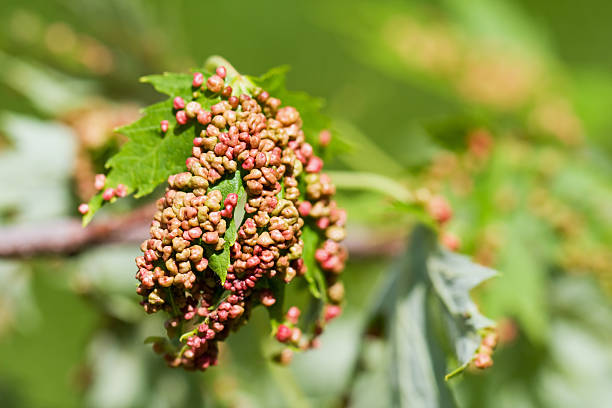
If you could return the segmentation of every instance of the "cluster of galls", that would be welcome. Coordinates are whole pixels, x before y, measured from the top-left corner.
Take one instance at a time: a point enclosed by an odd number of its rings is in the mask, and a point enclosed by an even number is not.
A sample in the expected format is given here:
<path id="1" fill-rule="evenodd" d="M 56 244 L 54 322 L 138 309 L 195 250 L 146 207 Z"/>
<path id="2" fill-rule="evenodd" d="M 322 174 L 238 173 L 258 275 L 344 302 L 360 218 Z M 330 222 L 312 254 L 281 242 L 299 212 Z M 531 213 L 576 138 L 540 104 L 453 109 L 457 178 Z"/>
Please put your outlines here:
<path id="1" fill-rule="evenodd" d="M 326 175 L 319 174 L 323 163 L 305 140 L 300 115 L 294 107 L 281 107 L 281 101 L 260 90 L 255 99 L 245 94 L 234 96 L 231 88 L 224 86 L 225 70 L 222 66 L 205 82 L 209 91 L 221 95 L 222 100 L 205 111 L 198 102 L 174 98 L 175 118 L 180 125 L 194 119 L 202 129 L 200 135 L 193 140 L 192 155 L 186 161 L 187 172 L 169 176 L 166 194 L 158 201 L 148 240 L 140 246 L 145 255 L 136 258 L 139 284 L 137 291 L 147 312 L 167 311 L 172 317 L 166 323 L 169 337 L 186 340 L 179 351 L 158 342 L 154 347 L 173 366 L 204 370 L 217 361 L 219 343 L 246 321 L 252 308 L 260 303 L 270 308 L 276 301 L 270 287 L 271 280 L 289 282 L 307 272 L 302 256 L 302 229 L 307 221 L 324 240 L 315 257 L 326 274 L 330 302 L 315 329 L 314 337 L 319 334 L 325 321 L 339 314 L 344 290 L 338 276 L 343 268 L 348 253 L 339 243 L 344 239 L 346 214 L 332 199 L 335 189 Z M 235 241 L 229 248 L 230 264 L 223 284 L 209 264 L 210 256 L 223 250 L 234 239 L 225 235 L 238 206 L 244 206 L 244 219 L 238 223 Z M 246 195 L 244 205 L 236 193 L 225 196 L 213 187 L 219 180 L 232 177 L 239 171 Z M 296 345 L 308 347 L 315 343 L 302 340 L 301 333 L 292 328 L 290 336 Z M 193 87 L 198 88 L 204 84 L 203 74 L 195 73 Z M 290 341 L 281 332 L 288 326 L 280 325 L 277 339 L 282 342 Z M 297 321 L 294 307 L 288 313 L 290 321 Z M 159 124 L 163 133 L 168 130 L 168 121 Z"/>
<path id="2" fill-rule="evenodd" d="M 491 332 L 486 334 L 483 338 L 475 356 L 473 361 L 475 366 L 480 369 L 490 368 L 493 364 L 493 360 L 492 357 L 493 351 L 497 345 L 498 339 L 499 338 L 498 334 L 494 332 Z"/>
<path id="3" fill-rule="evenodd" d="M 105 190 L 102 193 L 102 197 L 104 201 L 111 201 L 114 197 L 120 198 L 124 198 L 127 194 L 127 187 L 123 184 L 118 184 L 116 188 L 109 187 L 105 189 L 106 181 L 106 176 L 103 174 L 95 174 L 94 186 L 97 191 Z M 78 210 L 81 214 L 86 215 L 89 211 L 89 205 L 85 203 L 79 204 Z"/>

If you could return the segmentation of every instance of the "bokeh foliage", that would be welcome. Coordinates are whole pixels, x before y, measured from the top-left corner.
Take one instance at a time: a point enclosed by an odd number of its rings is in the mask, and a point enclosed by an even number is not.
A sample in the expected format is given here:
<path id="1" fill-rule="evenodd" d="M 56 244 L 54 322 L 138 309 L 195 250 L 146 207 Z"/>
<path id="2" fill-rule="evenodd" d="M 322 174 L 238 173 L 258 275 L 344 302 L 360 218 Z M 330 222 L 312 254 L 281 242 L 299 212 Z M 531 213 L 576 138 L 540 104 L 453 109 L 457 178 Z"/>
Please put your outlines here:
<path id="1" fill-rule="evenodd" d="M 612 368 L 610 315 L 612 219 L 612 138 L 612 61 L 603 39 L 610 38 L 610 5 L 600 0 L 583 3 L 439 0 L 434 2 L 311 1 L 290 6 L 285 2 L 233 2 L 231 8 L 197 1 L 20 1 L 6 0 L 0 18 L 0 181 L 0 223 L 13 226 L 75 215 L 76 203 L 91 196 L 87 184 L 121 142 L 108 130 L 137 118 L 136 107 L 160 101 L 153 91 L 135 79 L 154 72 L 182 71 L 201 65 L 208 54 L 223 54 L 243 72 L 261 74 L 274 66 L 289 64 L 288 86 L 326 99 L 325 112 L 334 119 L 333 130 L 343 134 L 351 149 L 328 159 L 335 170 L 389 176 L 405 188 L 427 187 L 450 198 L 456 214 L 448 229 L 462 239 L 461 251 L 502 273 L 474 293 L 481 310 L 499 320 L 503 341 L 492 369 L 452 379 L 449 400 L 461 406 L 544 407 L 604 406 L 612 400 L 606 381 Z M 269 328 L 264 313 L 255 313 L 253 321 L 231 340 L 220 367 L 198 376 L 167 370 L 140 341 L 161 325 L 146 318 L 138 308 L 132 271 L 138 249 L 107 244 L 74 257 L 0 261 L 0 309 L 0 400 L 4 406 L 65 407 L 174 406 L 200 402 L 214 406 L 371 406 L 386 399 L 390 351 L 376 327 L 368 327 L 367 316 L 383 291 L 395 264 L 388 255 L 355 254 L 346 271 L 347 307 L 323 338 L 321 349 L 298 356 L 288 369 L 266 362 Z M 351 179 L 338 178 L 341 205 L 348 208 L 354 238 L 403 239 L 419 217 L 395 205 L 385 192 L 362 191 Z M 135 204 L 128 201 L 108 210 L 120 212 Z"/>

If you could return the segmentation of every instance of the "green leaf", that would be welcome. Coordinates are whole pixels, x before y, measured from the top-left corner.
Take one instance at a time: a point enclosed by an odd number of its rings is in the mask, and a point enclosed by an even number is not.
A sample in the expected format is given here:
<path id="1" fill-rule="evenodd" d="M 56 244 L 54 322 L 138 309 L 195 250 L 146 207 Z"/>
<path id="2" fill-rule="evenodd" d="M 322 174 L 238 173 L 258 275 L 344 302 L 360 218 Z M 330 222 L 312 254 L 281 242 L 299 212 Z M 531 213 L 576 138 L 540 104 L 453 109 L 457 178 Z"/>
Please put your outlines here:
<path id="1" fill-rule="evenodd" d="M 172 97 L 180 96 L 184 98 L 191 98 L 192 91 L 193 91 L 191 86 L 193 78 L 192 74 L 182 73 L 169 73 L 167 72 L 160 75 L 151 75 L 140 78 L 140 82 L 150 84 L 159 92 Z M 205 77 L 207 79 L 206 74 Z"/>
<path id="2" fill-rule="evenodd" d="M 182 96 L 186 102 L 193 100 L 199 102 L 205 110 L 220 101 L 219 97 L 206 92 L 193 93 L 191 73 L 165 73 L 161 75 L 152 75 L 141 78 L 141 82 L 150 84 L 158 91 L 171 97 L 166 100 L 143 109 L 143 117 L 131 124 L 116 130 L 128 137 L 128 141 L 122 146 L 121 150 L 106 163 L 106 167 L 110 169 L 107 175 L 107 187 L 116 187 L 119 183 L 127 186 L 128 192 L 138 198 L 151 193 L 155 187 L 164 182 L 170 175 L 185 171 L 185 161 L 190 155 L 193 138 L 198 136 L 202 126 L 191 122 L 183 126 L 177 125 L 173 109 L 173 97 Z M 321 130 L 331 128 L 331 120 L 320 113 L 323 104 L 322 100 L 300 92 L 290 92 L 285 89 L 285 81 L 286 67 L 272 69 L 266 74 L 258 78 L 240 75 L 226 61 L 219 57 L 212 57 L 206 65 L 212 67 L 224 64 L 228 70 L 227 82 L 234 87 L 234 94 L 245 92 L 252 94 L 255 86 L 263 87 L 272 95 L 282 100 L 285 105 L 291 105 L 299 110 L 304 124 L 303 128 L 307 138 L 316 150 L 318 145 L 318 135 Z M 104 203 L 100 193 L 90 200 L 90 211 L 82 218 L 85 226 Z M 225 251 L 217 255 L 210 266 L 219 271 L 228 261 L 228 255 Z M 169 130 L 163 135 L 160 129 L 161 120 L 169 120 Z M 229 225 L 231 235 L 236 227 Z"/>
<path id="3" fill-rule="evenodd" d="M 144 343 L 144 344 L 163 343 L 167 342 L 168 341 L 166 337 L 156 336 L 149 336 L 145 338 Z"/>
<path id="4" fill-rule="evenodd" d="M 307 223 L 305 223 L 302 229 L 302 239 L 304 243 L 302 257 L 306 266 L 305 280 L 307 280 L 311 294 L 317 298 L 326 298 L 327 286 L 323 272 L 315 259 L 315 252 L 321 242 L 321 237 L 314 228 Z"/>
<path id="5" fill-rule="evenodd" d="M 444 319 L 447 326 L 448 336 L 454 349 L 455 355 L 460 365 L 459 369 L 452 372 L 453 376 L 466 368 L 476 352 L 481 342 L 483 329 L 495 327 L 495 323 L 481 314 L 470 296 L 470 290 L 486 280 L 497 275 L 496 271 L 473 263 L 468 257 L 450 252 L 439 247 L 429 258 L 427 262 L 429 277 L 436 295 L 444 306 Z"/>
<path id="6" fill-rule="evenodd" d="M 217 275 L 221 280 L 222 285 L 225 281 L 228 268 L 230 264 L 230 250 L 236 241 L 238 228 L 241 224 L 244 217 L 244 205 L 246 198 L 246 193 L 242 181 L 242 177 L 240 171 L 236 171 L 231 178 L 225 178 L 210 189 L 220 191 L 223 195 L 223 201 L 229 194 L 234 193 L 238 195 L 238 202 L 234 215 L 231 219 L 223 237 L 226 240 L 222 251 L 214 252 L 207 247 L 209 266 Z"/>
<path id="7" fill-rule="evenodd" d="M 383 295 L 388 301 L 386 307 L 390 307 L 387 334 L 391 348 L 390 369 L 391 397 L 395 407 L 455 407 L 456 405 L 444 381 L 445 361 L 445 354 L 437 340 L 428 310 L 428 298 L 432 295 L 431 286 L 428 280 L 428 263 L 435 241 L 435 236 L 432 231 L 423 227 L 418 227 L 413 234 L 407 251 L 392 269 L 392 279 L 395 283 L 387 287 L 388 292 Z"/>
<path id="8" fill-rule="evenodd" d="M 395 263 L 388 273 L 384 285 L 374 298 L 370 320 L 373 327 L 380 327 L 380 318 L 384 321 L 387 358 L 380 361 L 386 365 L 389 385 L 389 398 L 393 403 L 388 405 L 403 407 L 431 406 L 442 407 L 455 407 L 456 403 L 445 380 L 447 355 L 444 340 L 449 340 L 453 353 L 462 366 L 452 374 L 460 373 L 471 360 L 481 340 L 482 330 L 492 326 L 493 322 L 481 315 L 470 297 L 470 290 L 483 281 L 495 275 L 495 271 L 472 263 L 469 258 L 440 249 L 437 243 L 437 237 L 434 231 L 424 226 L 418 226 L 411 236 L 407 250 Z M 431 305 L 444 306 L 437 309 Z M 359 372 L 353 378 L 359 378 Z"/>
<path id="9" fill-rule="evenodd" d="M 448 389 L 441 379 L 443 374 L 444 354 L 438 345 L 434 341 L 435 337 L 427 320 L 427 288 L 425 282 L 420 282 L 411 288 L 407 295 L 398 301 L 395 311 L 395 317 L 392 321 L 390 338 L 393 347 L 392 370 L 393 398 L 395 402 L 394 406 L 407 407 L 453 407 L 457 406 Z"/>
<path id="10" fill-rule="evenodd" d="M 193 138 L 199 135 L 201 127 L 193 122 L 183 126 L 177 125 L 172 104 L 173 96 L 182 96 L 188 100 L 192 100 L 191 91 L 191 74 L 165 74 L 145 77 L 141 81 L 152 84 L 158 90 L 172 96 L 168 99 L 145 108 L 141 118 L 133 123 L 116 130 L 129 139 L 117 154 L 108 160 L 106 166 L 109 170 L 106 186 L 114 187 L 121 183 L 128 187 L 128 192 L 138 198 L 151 193 L 155 187 L 167 180 L 170 175 L 185 171 L 185 160 L 190 156 Z M 90 211 L 82 218 L 85 226 L 104 203 L 100 192 L 89 201 Z M 206 110 L 221 100 L 218 96 L 201 95 L 196 99 Z M 169 129 L 164 135 L 160 129 L 161 120 L 169 120 Z"/>

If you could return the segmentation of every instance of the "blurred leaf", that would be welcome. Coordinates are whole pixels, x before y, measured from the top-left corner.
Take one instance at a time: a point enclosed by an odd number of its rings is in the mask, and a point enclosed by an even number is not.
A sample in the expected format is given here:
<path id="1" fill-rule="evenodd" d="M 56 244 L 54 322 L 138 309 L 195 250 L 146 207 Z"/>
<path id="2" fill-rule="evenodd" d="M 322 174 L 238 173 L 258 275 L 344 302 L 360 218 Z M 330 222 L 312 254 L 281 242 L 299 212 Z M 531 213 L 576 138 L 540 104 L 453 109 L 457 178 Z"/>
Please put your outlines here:
<path id="1" fill-rule="evenodd" d="M 32 272 L 30 268 L 15 261 L 4 260 L 0 259 L 0 281 L 11 283 L 0 286 L 0 338 L 11 333 L 12 329 L 24 334 L 33 331 L 41 324 L 41 312 L 37 304 L 36 298 L 32 291 Z"/>
<path id="2" fill-rule="evenodd" d="M 393 401 L 395 406 L 408 407 L 422 406 L 427 407 L 455 407 L 455 402 L 441 379 L 444 375 L 444 371 L 440 370 L 440 362 L 444 361 L 444 355 L 441 349 L 432 343 L 433 333 L 429 330 L 427 320 L 427 290 L 424 282 L 415 285 L 405 297 L 399 301 L 391 327 L 391 342 L 395 358 L 392 364 Z"/>
<path id="3" fill-rule="evenodd" d="M 456 394 L 462 406 L 478 408 L 498 407 L 503 408 L 521 407 L 532 408 L 549 408 L 598 407 L 612 400 L 612 392 L 607 384 L 612 367 L 612 346 L 609 339 L 612 331 L 612 306 L 610 301 L 590 278 L 560 276 L 549 284 L 550 341 L 544 344 L 535 344 L 520 333 L 508 343 L 502 344 L 496 354 L 495 365 L 486 375 L 465 377 L 463 381 L 456 383 Z"/>
<path id="4" fill-rule="evenodd" d="M 407 251 L 394 268 L 395 282 L 390 288 L 389 298 L 392 306 L 388 326 L 388 335 L 391 348 L 390 369 L 391 397 L 394 406 L 407 407 L 421 406 L 454 407 L 455 403 L 444 381 L 444 365 L 445 355 L 440 345 L 436 342 L 429 316 L 427 299 L 430 288 L 428 280 L 428 261 L 435 242 L 433 233 L 423 227 L 418 227 L 413 234 Z"/>
<path id="5" fill-rule="evenodd" d="M 134 290 L 137 282 L 129 271 L 135 270 L 134 260 L 139 253 L 138 247 L 114 244 L 94 248 L 78 256 L 71 269 L 74 271 L 71 280 L 72 286 L 80 293 L 85 294 L 102 310 L 109 315 L 126 322 L 139 322 L 142 318 L 142 309 L 138 303 L 138 297 Z"/>
<path id="6" fill-rule="evenodd" d="M 476 352 L 482 340 L 482 330 L 486 328 L 493 328 L 495 323 L 481 314 L 470 296 L 470 292 L 473 288 L 492 277 L 497 275 L 496 271 L 473 263 L 469 258 L 439 248 L 430 257 L 427 262 L 429 276 L 436 294 L 444 305 L 445 319 L 448 329 L 448 333 L 461 369 L 466 368 Z M 459 372 L 454 369 L 453 374 Z"/>
<path id="7" fill-rule="evenodd" d="M 448 252 L 438 247 L 435 232 L 423 226 L 415 228 L 406 252 L 396 263 L 388 274 L 387 283 L 377 295 L 374 317 L 386 319 L 386 340 L 389 345 L 388 369 L 392 406 L 426 406 L 455 407 L 456 403 L 445 381 L 446 365 L 446 354 L 440 339 L 439 329 L 445 330 L 444 336 L 451 342 L 454 355 L 461 365 L 453 374 L 461 372 L 472 359 L 482 339 L 482 329 L 493 327 L 493 322 L 482 315 L 470 297 L 470 289 L 497 274 L 493 270 L 474 264 L 467 257 Z M 444 305 L 443 312 L 444 326 L 438 327 L 437 317 L 431 309 L 432 301 Z"/>
<path id="8" fill-rule="evenodd" d="M 351 388 L 349 402 L 348 406 L 352 408 L 369 408 L 377 406 L 384 407 L 389 407 L 393 406 L 391 399 L 390 385 L 388 379 L 388 373 L 387 369 L 390 364 L 388 360 L 392 357 L 388 349 L 388 344 L 381 340 L 373 340 L 366 341 L 360 354 L 362 369 L 354 380 L 353 385 Z"/>
<path id="9" fill-rule="evenodd" d="M 549 54 L 551 45 L 547 42 L 547 38 L 537 21 L 532 20 L 528 14 L 518 5 L 511 1 L 506 0 L 494 2 L 483 0 L 475 0 L 468 3 L 457 0 L 445 0 L 445 11 L 452 15 L 453 20 L 473 36 L 497 42 L 507 49 L 519 50 L 523 53 L 530 53 L 535 57 Z"/>
<path id="10" fill-rule="evenodd" d="M 0 51 L 0 81 L 22 94 L 42 113 L 48 115 L 58 115 L 81 106 L 86 102 L 88 96 L 96 91 L 97 87 L 93 82 L 72 78 L 47 66 L 30 63 L 18 58 L 7 55 Z"/>
<path id="11" fill-rule="evenodd" d="M 76 145 L 71 129 L 59 123 L 48 121 L 43 121 L 29 117 L 5 113 L 0 116 L 0 127 L 13 145 L 12 149 L 0 151 L 0 183 L 2 190 L 0 197 L 0 209 L 15 209 L 15 213 L 10 222 L 33 222 L 44 221 L 67 214 L 70 203 L 68 191 L 68 183 L 73 170 Z"/>
<path id="12" fill-rule="evenodd" d="M 36 299 L 40 314 L 35 330 L 16 332 L 0 338 L 0 384 L 6 379 L 14 379 L 15 390 L 24 402 L 23 407 L 82 407 L 76 381 L 78 370 L 82 361 L 87 343 L 100 318 L 86 301 L 69 289 L 65 283 L 68 279 L 67 266 L 65 262 L 47 259 L 30 262 L 32 270 L 32 292 L 22 294 Z M 4 396 L 0 394 L 0 401 L 4 402 Z"/>

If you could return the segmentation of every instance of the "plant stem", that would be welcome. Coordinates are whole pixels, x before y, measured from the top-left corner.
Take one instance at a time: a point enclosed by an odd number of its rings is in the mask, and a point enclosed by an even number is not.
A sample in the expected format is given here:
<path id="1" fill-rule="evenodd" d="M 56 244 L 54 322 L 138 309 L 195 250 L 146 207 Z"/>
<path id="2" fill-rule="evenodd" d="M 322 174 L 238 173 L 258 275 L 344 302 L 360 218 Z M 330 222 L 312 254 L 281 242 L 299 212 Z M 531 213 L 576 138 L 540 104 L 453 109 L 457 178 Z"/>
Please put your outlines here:
<path id="1" fill-rule="evenodd" d="M 328 173 L 338 188 L 350 190 L 371 190 L 379 192 L 389 196 L 401 202 L 408 203 L 412 203 L 414 199 L 413 193 L 403 185 L 392 179 L 375 173 L 340 171 L 333 171 Z"/>
<path id="2" fill-rule="evenodd" d="M 216 68 L 220 66 L 225 67 L 227 75 L 226 78 L 226 83 L 230 85 L 233 89 L 233 94 L 237 96 L 243 93 L 247 93 L 252 94 L 256 87 L 255 85 L 248 76 L 242 75 L 225 59 L 220 56 L 214 55 L 207 59 L 204 65 L 205 71 L 215 72 Z"/>
<path id="3" fill-rule="evenodd" d="M 232 64 L 228 62 L 225 58 L 217 55 L 213 55 L 208 58 L 204 64 L 204 68 L 208 71 L 214 73 L 217 67 L 224 66 L 228 75 L 232 77 L 239 76 L 239 72 L 234 68 Z"/>

